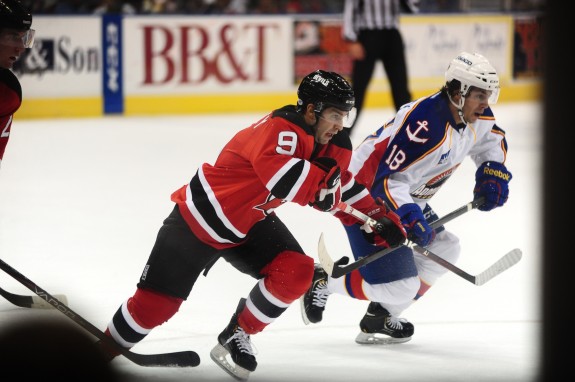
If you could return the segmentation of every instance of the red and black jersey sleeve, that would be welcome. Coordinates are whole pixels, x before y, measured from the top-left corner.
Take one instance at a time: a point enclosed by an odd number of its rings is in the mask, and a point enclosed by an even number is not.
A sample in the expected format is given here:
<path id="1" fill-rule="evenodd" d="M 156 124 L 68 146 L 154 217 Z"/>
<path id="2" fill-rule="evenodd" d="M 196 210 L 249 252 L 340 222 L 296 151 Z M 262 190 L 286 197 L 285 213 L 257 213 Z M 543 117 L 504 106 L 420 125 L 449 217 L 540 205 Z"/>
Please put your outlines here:
<path id="1" fill-rule="evenodd" d="M 22 93 L 21 86 L 16 76 L 9 69 L 0 69 L 0 161 L 2 160 L 9 138 L 13 115 L 20 107 L 22 99 Z"/>

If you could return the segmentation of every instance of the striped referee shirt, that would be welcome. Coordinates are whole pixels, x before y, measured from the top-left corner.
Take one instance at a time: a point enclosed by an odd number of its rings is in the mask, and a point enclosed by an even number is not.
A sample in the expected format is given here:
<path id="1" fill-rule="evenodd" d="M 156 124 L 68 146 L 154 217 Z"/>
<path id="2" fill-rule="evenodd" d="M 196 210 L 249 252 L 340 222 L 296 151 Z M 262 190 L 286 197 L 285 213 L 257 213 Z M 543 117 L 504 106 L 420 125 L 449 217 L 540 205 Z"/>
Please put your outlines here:
<path id="1" fill-rule="evenodd" d="M 343 36 L 346 41 L 356 41 L 359 31 L 363 29 L 399 29 L 399 17 L 402 10 L 412 13 L 418 12 L 419 8 L 419 0 L 345 0 L 343 16 Z"/>

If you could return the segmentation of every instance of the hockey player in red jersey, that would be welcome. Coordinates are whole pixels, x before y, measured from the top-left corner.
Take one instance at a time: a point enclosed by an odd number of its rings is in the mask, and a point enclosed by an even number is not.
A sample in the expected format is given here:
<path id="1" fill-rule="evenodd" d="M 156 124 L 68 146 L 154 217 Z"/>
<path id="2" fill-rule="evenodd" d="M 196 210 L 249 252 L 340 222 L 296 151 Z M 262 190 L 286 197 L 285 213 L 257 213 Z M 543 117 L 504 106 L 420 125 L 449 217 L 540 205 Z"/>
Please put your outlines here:
<path id="1" fill-rule="evenodd" d="M 27 49 L 33 47 L 35 30 L 31 29 L 32 23 L 32 15 L 19 0 L 0 0 L 0 168 L 9 139 L 14 115 L 20 107 L 22 102 L 22 90 L 19 80 L 11 70 L 14 64 Z M 0 288 L 0 294 L 16 305 L 25 307 L 12 298 L 24 298 L 27 302 L 30 297 L 15 295 Z M 56 295 L 64 304 L 67 300 L 65 295 Z M 30 307 L 42 306 L 44 304 L 34 302 Z"/>
<path id="2" fill-rule="evenodd" d="M 131 348 L 140 341 L 154 328 L 168 321 L 188 297 L 198 277 L 221 257 L 238 270 L 258 280 L 247 297 L 241 299 L 227 327 L 219 334 L 216 345 L 211 352 L 211 358 L 228 373 L 238 379 L 247 379 L 257 364 L 252 348 L 250 336 L 261 331 L 276 319 L 303 294 L 311 283 L 314 272 L 314 260 L 305 254 L 297 240 L 273 211 L 284 203 L 290 202 L 335 214 L 346 225 L 362 224 L 336 209 L 341 199 L 374 218 L 380 224 L 377 232 L 366 227 L 363 231 L 373 245 L 397 245 L 405 240 L 406 234 L 397 216 L 382 205 L 375 202 L 365 187 L 356 182 L 347 169 L 351 159 L 352 145 L 349 136 L 341 133 L 354 106 L 353 90 L 346 80 L 336 73 L 318 70 L 305 77 L 298 88 L 298 102 L 273 111 L 252 125 L 238 132 L 225 146 L 213 164 L 203 163 L 189 182 L 171 195 L 175 206 L 161 227 L 134 294 L 121 305 L 105 331 L 122 347 Z"/>
<path id="3" fill-rule="evenodd" d="M 21 86 L 17 78 L 11 71 L 13 65 L 24 52 L 26 48 L 30 48 L 33 44 L 35 31 L 31 29 L 32 21 L 32 14 L 17 0 L 0 0 L 0 166 L 8 142 L 14 113 L 19 109 L 22 101 L 22 91 Z"/>

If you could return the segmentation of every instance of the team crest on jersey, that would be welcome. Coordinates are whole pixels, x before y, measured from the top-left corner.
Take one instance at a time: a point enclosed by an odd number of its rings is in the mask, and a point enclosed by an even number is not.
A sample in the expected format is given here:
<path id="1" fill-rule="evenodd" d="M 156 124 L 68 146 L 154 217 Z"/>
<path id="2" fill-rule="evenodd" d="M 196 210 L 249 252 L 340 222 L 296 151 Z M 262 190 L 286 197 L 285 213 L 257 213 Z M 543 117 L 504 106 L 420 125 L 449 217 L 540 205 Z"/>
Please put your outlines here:
<path id="1" fill-rule="evenodd" d="M 411 197 L 422 199 L 431 199 L 449 178 L 456 169 L 458 168 L 459 164 L 443 172 L 432 178 L 427 182 L 423 184 L 411 193 Z"/>
<path id="2" fill-rule="evenodd" d="M 417 126 L 414 131 L 411 130 L 411 126 L 409 125 L 407 126 L 406 131 L 408 137 L 410 141 L 423 144 L 427 142 L 429 139 L 423 137 L 428 130 L 429 130 L 427 121 L 417 121 Z"/>
<path id="3" fill-rule="evenodd" d="M 274 210 L 282 204 L 285 203 L 285 200 L 279 199 L 270 194 L 269 194 L 265 203 L 258 205 L 254 206 L 254 209 L 257 209 L 262 211 L 265 216 L 267 216 L 271 214 Z"/>
<path id="4" fill-rule="evenodd" d="M 441 155 L 440 160 L 439 159 L 438 164 L 442 164 L 446 162 L 450 154 L 450 149 L 449 151 Z"/>

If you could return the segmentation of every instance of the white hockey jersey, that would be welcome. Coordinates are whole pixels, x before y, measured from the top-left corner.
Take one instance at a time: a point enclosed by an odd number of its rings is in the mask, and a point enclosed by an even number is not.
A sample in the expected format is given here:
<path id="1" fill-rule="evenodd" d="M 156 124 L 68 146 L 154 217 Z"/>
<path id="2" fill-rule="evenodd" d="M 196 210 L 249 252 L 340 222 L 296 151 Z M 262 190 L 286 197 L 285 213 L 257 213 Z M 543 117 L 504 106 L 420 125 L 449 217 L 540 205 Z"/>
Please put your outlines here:
<path id="1" fill-rule="evenodd" d="M 449 100 L 439 92 L 431 96 L 424 97 L 403 106 L 394 117 L 362 142 L 354 151 L 351 164 L 349 168 L 358 182 L 364 185 L 370 190 L 373 197 L 382 197 L 394 210 L 407 203 L 417 203 L 422 206 L 435 195 L 467 156 L 471 158 L 477 166 L 486 161 L 506 162 L 507 144 L 504 130 L 498 127 L 491 108 L 487 108 L 475 123 L 466 125 L 457 125 L 449 109 Z"/>

